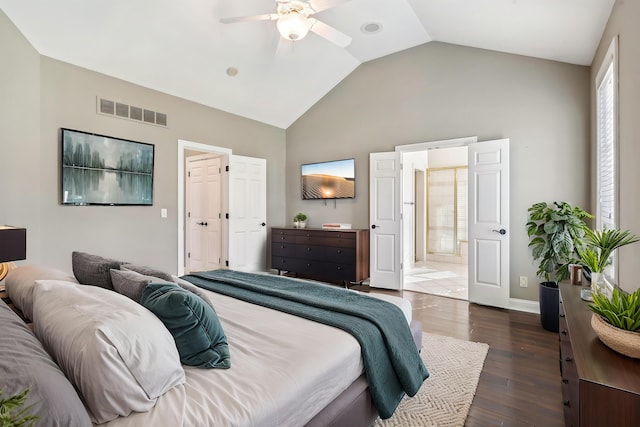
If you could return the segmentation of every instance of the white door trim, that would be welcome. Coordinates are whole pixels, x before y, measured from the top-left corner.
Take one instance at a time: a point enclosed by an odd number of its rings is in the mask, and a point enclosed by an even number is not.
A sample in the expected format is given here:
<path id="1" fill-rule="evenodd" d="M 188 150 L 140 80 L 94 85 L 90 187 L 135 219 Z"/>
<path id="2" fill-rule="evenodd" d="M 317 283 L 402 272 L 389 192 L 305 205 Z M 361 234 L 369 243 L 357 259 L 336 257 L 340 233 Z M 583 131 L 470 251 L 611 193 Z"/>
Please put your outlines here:
<path id="1" fill-rule="evenodd" d="M 426 151 L 431 149 L 444 148 L 450 148 L 468 146 L 469 144 L 477 142 L 477 136 L 473 136 L 469 137 L 466 137 L 419 143 L 400 145 L 395 146 L 395 151 L 407 152 L 416 151 Z"/>
<path id="2" fill-rule="evenodd" d="M 185 243 L 185 232 L 184 228 L 185 224 L 184 218 L 185 202 L 185 150 L 193 150 L 202 152 L 219 154 L 225 157 L 225 164 L 228 164 L 228 158 L 233 153 L 231 149 L 178 139 L 178 186 L 177 215 L 178 246 L 177 273 L 179 276 L 184 274 L 184 269 L 185 261 L 184 257 Z M 227 187 L 223 181 L 223 203 L 227 204 L 228 198 L 228 194 Z M 223 238 L 223 247 L 227 246 L 226 245 Z"/>

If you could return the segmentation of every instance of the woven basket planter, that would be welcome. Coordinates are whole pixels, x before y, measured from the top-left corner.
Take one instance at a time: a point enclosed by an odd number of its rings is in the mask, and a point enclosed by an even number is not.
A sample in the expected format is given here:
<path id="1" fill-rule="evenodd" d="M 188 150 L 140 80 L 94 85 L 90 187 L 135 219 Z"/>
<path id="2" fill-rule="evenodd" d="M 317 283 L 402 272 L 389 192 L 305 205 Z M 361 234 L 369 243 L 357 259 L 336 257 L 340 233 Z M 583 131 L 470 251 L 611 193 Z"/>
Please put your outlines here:
<path id="1" fill-rule="evenodd" d="M 613 326 L 604 320 L 598 315 L 596 313 L 592 314 L 591 325 L 596 334 L 603 343 L 613 350 L 626 356 L 634 358 L 640 358 L 640 333 L 623 330 Z"/>

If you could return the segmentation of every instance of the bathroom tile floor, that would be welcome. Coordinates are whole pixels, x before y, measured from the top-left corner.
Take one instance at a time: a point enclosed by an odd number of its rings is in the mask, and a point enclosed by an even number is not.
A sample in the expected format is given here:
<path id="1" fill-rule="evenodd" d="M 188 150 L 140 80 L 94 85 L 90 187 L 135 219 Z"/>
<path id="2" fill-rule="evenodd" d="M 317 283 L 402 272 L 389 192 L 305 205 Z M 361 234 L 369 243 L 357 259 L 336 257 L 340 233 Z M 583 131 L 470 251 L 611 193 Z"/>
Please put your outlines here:
<path id="1" fill-rule="evenodd" d="M 422 261 L 414 264 L 414 266 L 406 272 L 404 279 L 404 290 L 412 291 L 442 296 L 465 300 L 468 300 L 468 276 L 466 264 L 461 264 L 427 261 Z"/>

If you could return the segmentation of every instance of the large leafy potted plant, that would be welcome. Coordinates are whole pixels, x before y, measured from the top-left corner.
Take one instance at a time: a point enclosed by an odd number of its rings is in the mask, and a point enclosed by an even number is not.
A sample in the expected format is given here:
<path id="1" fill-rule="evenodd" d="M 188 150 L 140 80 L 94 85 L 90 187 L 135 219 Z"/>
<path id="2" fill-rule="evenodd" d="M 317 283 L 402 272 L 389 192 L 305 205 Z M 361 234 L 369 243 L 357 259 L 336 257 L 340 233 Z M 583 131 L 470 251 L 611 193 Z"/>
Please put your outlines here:
<path id="1" fill-rule="evenodd" d="M 640 241 L 640 238 L 628 230 L 622 230 L 618 228 L 598 230 L 593 230 L 585 228 L 585 246 L 578 248 L 581 263 L 589 269 L 591 274 L 591 284 L 592 293 L 602 292 L 606 290 L 603 274 L 610 261 L 610 257 L 615 250 L 623 246 Z"/>
<path id="2" fill-rule="evenodd" d="M 551 206 L 545 202 L 539 202 L 532 205 L 528 210 L 530 220 L 526 223 L 527 233 L 530 240 L 528 247 L 531 247 L 533 260 L 538 262 L 537 276 L 545 280 L 539 285 L 539 299 L 541 323 L 544 329 L 558 333 L 559 325 L 558 307 L 559 301 L 558 282 L 569 277 L 569 265 L 578 262 L 578 254 L 584 245 L 583 239 L 587 228 L 584 218 L 592 218 L 591 214 L 578 207 L 574 207 L 565 202 L 554 202 Z"/>

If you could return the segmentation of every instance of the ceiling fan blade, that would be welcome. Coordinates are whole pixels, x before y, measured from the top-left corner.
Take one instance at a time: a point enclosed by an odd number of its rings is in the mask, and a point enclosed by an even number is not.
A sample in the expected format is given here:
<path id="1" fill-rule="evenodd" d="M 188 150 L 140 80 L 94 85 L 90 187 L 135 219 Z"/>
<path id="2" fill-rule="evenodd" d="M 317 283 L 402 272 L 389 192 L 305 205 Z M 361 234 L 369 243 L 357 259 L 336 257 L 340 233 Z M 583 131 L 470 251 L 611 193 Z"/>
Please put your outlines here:
<path id="1" fill-rule="evenodd" d="M 220 18 L 220 22 L 224 24 L 234 23 L 241 22 L 254 21 L 275 20 L 279 18 L 278 14 L 264 14 L 262 15 L 258 15 L 238 17 L 224 18 Z"/>
<path id="2" fill-rule="evenodd" d="M 317 13 L 327 9 L 329 9 L 351 1 L 352 0 L 309 0 L 308 5 L 313 9 L 314 13 Z"/>
<path id="3" fill-rule="evenodd" d="M 308 18 L 312 23 L 310 30 L 311 31 L 340 47 L 344 48 L 348 46 L 351 42 L 352 38 L 330 26 L 318 20 L 313 18 Z"/>

